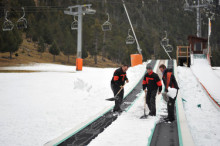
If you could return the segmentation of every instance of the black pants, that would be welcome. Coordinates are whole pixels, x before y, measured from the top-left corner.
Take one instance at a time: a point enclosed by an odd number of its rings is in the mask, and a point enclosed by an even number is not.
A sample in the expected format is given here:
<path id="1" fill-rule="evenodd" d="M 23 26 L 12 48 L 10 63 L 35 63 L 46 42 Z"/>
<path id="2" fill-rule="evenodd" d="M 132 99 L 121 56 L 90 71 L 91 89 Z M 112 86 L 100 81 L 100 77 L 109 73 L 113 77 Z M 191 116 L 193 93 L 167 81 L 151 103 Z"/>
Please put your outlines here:
<path id="1" fill-rule="evenodd" d="M 153 90 L 151 91 L 149 90 L 147 91 L 146 102 L 150 111 L 150 113 L 148 114 L 153 115 L 155 116 L 156 114 L 156 103 L 155 102 L 156 98 L 155 100 L 156 96 L 157 90 Z"/>
<path id="2" fill-rule="evenodd" d="M 174 110 L 175 106 L 175 103 L 177 95 L 176 96 L 174 99 L 170 97 L 168 97 L 169 99 L 167 103 L 168 115 L 168 119 L 171 120 L 175 120 L 174 112 L 175 108 Z M 177 89 L 177 93 L 178 95 L 178 91 Z"/>
<path id="3" fill-rule="evenodd" d="M 121 106 L 124 94 L 124 89 L 122 89 L 120 93 L 118 95 L 118 100 L 115 100 L 115 106 L 113 110 L 113 111 L 117 111 L 121 110 L 120 106 Z M 116 95 L 121 88 L 119 88 L 121 87 L 116 85 L 112 83 L 111 84 L 111 88 L 114 94 L 114 97 Z"/>

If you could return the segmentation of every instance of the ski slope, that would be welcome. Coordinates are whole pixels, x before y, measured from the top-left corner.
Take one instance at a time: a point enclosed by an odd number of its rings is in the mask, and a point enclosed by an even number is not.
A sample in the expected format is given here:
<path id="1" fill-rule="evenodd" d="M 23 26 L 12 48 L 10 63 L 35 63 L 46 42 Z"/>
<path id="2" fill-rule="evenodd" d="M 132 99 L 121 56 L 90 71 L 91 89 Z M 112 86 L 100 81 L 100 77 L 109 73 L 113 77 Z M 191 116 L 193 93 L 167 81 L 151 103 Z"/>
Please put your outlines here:
<path id="1" fill-rule="evenodd" d="M 194 73 L 190 68 L 184 67 L 178 67 L 178 75 L 180 91 L 180 97 L 183 98 L 183 104 L 188 124 L 194 141 L 196 146 L 215 146 L 219 145 L 220 141 L 220 136 L 219 138 L 220 132 L 220 111 L 214 106 L 212 102 L 209 98 L 206 92 L 200 84 L 194 75 Z M 197 106 L 199 106 L 200 104 L 201 108 Z M 195 72 L 195 67 L 194 70 Z"/>
<path id="2" fill-rule="evenodd" d="M 220 83 L 220 79 L 213 70 L 206 59 L 194 59 L 194 63 L 191 66 L 192 71 L 198 79 L 205 87 L 214 99 L 219 103 L 220 103 L 220 89 L 219 91 Z"/>
<path id="3" fill-rule="evenodd" d="M 75 67 L 62 65 L 48 64 L 31 64 L 33 65 L 15 67 L 1 68 L 7 70 L 33 70 L 42 71 L 44 72 L 24 73 L 0 73 L 0 130 L 0 145 L 7 146 L 28 146 L 32 145 L 41 146 L 47 142 L 59 136 L 65 132 L 77 126 L 91 117 L 95 115 L 107 107 L 113 106 L 113 102 L 106 102 L 105 99 L 113 96 L 110 86 L 110 81 L 113 75 L 115 68 L 98 68 L 84 67 L 82 72 L 76 72 Z M 125 88 L 125 95 L 135 86 L 145 72 L 145 64 L 129 68 L 127 75 L 130 81 Z"/>

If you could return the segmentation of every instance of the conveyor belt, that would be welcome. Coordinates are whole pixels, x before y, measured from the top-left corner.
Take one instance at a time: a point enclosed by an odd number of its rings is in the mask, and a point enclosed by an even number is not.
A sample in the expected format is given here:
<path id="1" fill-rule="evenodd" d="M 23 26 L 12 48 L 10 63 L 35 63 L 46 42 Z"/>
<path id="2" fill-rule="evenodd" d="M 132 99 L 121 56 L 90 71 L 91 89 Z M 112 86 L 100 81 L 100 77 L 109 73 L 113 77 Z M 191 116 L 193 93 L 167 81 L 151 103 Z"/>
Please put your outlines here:
<path id="1" fill-rule="evenodd" d="M 155 129 L 153 135 L 150 145 L 151 146 L 179 146 L 179 141 L 177 125 L 177 121 L 175 120 L 174 122 L 170 123 L 166 123 L 161 120 L 162 121 L 157 124 Z M 173 62 L 174 61 L 170 60 L 168 62 L 168 68 L 173 68 Z M 174 109 L 176 109 L 175 107 Z"/>
<path id="2" fill-rule="evenodd" d="M 109 109 L 109 111 L 87 126 L 71 136 L 65 140 L 62 141 L 56 144 L 56 145 L 63 146 L 83 146 L 88 144 L 96 137 L 102 132 L 110 125 L 117 119 L 117 116 L 113 116 L 113 113 L 111 109 Z M 137 97 L 136 95 L 140 93 L 142 89 L 142 79 L 141 79 L 134 89 L 127 95 L 123 101 L 123 103 L 121 106 L 122 110 L 126 110 L 134 101 Z M 151 61 L 152 66 L 154 67 L 156 63 L 156 60 L 152 60 L 154 61 Z"/>

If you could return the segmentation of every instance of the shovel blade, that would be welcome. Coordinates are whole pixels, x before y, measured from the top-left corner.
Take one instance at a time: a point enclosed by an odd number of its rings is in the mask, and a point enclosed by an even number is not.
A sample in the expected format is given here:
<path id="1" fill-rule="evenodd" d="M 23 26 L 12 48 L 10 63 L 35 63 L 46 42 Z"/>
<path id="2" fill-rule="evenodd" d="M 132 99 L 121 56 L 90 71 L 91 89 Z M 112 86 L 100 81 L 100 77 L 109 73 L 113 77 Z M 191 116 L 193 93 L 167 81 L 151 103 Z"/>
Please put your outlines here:
<path id="1" fill-rule="evenodd" d="M 105 99 L 109 101 L 113 101 L 118 100 L 119 97 L 117 96 L 114 97 Z"/>
<path id="2" fill-rule="evenodd" d="M 140 119 L 147 119 L 148 116 L 146 114 L 142 116 L 141 115 Z"/>
<path id="3" fill-rule="evenodd" d="M 115 97 L 111 97 L 113 98 L 108 98 L 105 100 L 110 101 L 115 101 L 116 100 Z"/>

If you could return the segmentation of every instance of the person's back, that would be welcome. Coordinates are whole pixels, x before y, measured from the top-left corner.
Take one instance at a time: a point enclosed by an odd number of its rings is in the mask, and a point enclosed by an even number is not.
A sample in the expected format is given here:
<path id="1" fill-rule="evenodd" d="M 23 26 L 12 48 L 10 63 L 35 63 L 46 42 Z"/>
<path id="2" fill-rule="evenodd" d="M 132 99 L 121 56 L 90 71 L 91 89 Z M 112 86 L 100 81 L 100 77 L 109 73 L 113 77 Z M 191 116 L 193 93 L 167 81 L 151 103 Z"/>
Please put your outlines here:
<path id="1" fill-rule="evenodd" d="M 167 68 L 163 71 L 163 75 L 162 79 L 165 86 L 165 91 L 168 92 L 168 87 L 175 88 L 175 89 L 179 89 L 178 85 L 176 81 L 175 77 L 173 73 L 173 69 L 171 68 Z"/>

